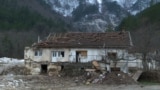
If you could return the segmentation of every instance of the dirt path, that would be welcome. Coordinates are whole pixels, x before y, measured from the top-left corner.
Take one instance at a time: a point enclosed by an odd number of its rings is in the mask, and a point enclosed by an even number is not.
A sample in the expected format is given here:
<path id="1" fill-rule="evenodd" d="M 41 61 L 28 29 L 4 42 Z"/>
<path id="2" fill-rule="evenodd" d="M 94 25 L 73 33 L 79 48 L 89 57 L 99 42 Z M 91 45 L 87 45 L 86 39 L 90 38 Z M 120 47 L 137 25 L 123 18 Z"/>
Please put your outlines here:
<path id="1" fill-rule="evenodd" d="M 108 74 L 107 78 L 104 80 L 108 82 L 102 84 L 98 83 L 96 84 L 92 84 L 86 85 L 83 79 L 78 79 L 79 81 L 79 83 L 77 83 L 76 78 L 72 77 L 73 78 L 61 77 L 52 77 L 41 75 L 22 75 L 17 74 L 17 70 L 19 72 L 20 72 L 19 67 L 13 68 L 11 69 L 7 68 L 12 66 L 10 65 L 6 65 L 4 66 L 0 66 L 0 72 L 4 70 L 5 69 L 9 70 L 9 73 L 1 75 L 0 76 L 0 90 L 160 90 L 160 85 L 145 86 L 139 85 L 133 84 L 135 83 L 128 85 L 124 85 L 123 83 L 116 85 L 110 85 L 107 83 L 109 82 L 110 83 L 115 80 L 119 80 L 115 82 L 125 81 L 129 82 L 129 76 L 128 78 L 125 74 L 118 72 L 120 73 L 114 73 Z M 11 72 L 15 70 L 16 70 L 16 72 Z M 114 79 L 112 80 L 108 79 L 110 78 Z M 20 68 L 20 69 L 24 70 L 21 68 Z M 118 74 L 118 78 L 117 76 Z"/>

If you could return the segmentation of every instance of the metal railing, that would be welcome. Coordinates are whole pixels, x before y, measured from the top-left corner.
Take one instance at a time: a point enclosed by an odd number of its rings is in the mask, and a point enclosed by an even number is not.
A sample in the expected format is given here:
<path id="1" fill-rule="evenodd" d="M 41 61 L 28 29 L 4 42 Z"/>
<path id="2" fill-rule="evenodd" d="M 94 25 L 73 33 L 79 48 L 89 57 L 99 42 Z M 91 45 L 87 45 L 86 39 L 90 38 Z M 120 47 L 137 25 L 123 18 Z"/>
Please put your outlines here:
<path id="1" fill-rule="evenodd" d="M 100 59 L 101 61 L 103 56 L 97 55 L 93 55 L 83 56 L 79 56 L 79 57 L 75 55 L 70 55 L 69 57 L 69 61 L 72 62 L 82 62 L 80 63 L 86 62 L 90 62 L 94 60 L 100 61 Z"/>
<path id="2" fill-rule="evenodd" d="M 71 63 L 77 62 L 81 63 L 90 62 L 94 60 L 99 61 L 100 61 L 104 60 L 104 56 L 100 55 L 95 55 L 81 56 L 79 57 L 75 55 L 70 55 L 69 58 L 69 62 L 73 62 Z M 122 67 L 126 65 L 129 67 L 133 67 L 140 68 L 142 69 L 143 67 L 142 62 L 137 60 L 131 61 L 126 62 L 128 61 L 126 60 L 119 60 L 121 61 L 117 61 L 117 65 L 115 66 L 119 67 Z M 111 67 L 113 67 L 114 65 L 114 63 L 111 59 L 110 62 Z"/>

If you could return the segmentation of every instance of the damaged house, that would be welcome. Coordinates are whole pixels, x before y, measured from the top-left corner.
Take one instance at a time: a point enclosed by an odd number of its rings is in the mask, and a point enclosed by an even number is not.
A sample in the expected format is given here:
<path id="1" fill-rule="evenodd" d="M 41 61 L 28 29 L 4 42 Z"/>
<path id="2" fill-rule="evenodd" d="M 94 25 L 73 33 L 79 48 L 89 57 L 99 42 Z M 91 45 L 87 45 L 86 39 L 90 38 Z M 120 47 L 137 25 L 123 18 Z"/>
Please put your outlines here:
<path id="1" fill-rule="evenodd" d="M 81 63 L 90 62 L 94 60 L 99 61 L 103 61 L 108 60 L 111 58 L 122 58 L 127 57 L 128 53 L 128 49 L 132 46 L 132 41 L 129 32 L 117 32 L 97 33 L 86 33 L 77 32 L 73 33 L 68 33 L 50 34 L 46 39 L 46 40 L 33 44 L 31 47 L 26 47 L 24 53 L 25 53 L 24 56 L 26 67 L 27 67 L 32 70 L 32 74 L 38 74 L 43 71 L 47 72 L 49 68 L 53 66 L 55 63 L 64 62 L 77 63 Z"/>

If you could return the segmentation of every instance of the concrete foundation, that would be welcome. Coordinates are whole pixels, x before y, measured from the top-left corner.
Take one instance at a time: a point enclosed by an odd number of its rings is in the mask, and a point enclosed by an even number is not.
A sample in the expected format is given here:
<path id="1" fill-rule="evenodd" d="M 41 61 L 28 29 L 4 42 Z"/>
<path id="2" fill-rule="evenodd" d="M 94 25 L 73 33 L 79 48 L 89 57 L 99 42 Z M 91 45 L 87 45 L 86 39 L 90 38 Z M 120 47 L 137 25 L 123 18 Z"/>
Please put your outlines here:
<path id="1" fill-rule="evenodd" d="M 46 74 L 48 74 L 50 76 L 58 75 L 59 71 L 61 70 L 61 66 L 57 65 L 53 63 L 39 62 L 35 63 L 37 62 L 26 62 L 25 65 L 28 69 L 30 69 L 31 72 L 29 72 L 33 75 Z"/>

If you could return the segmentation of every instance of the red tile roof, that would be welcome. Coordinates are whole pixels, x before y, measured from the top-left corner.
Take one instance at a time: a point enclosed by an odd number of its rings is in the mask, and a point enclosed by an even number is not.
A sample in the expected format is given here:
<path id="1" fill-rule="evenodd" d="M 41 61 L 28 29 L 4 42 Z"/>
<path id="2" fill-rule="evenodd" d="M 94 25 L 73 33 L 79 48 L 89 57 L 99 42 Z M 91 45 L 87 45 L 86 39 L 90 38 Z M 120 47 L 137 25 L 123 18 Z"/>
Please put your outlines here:
<path id="1" fill-rule="evenodd" d="M 123 48 L 131 46 L 131 41 L 130 37 L 129 32 L 115 32 L 99 33 L 78 33 L 80 32 L 76 33 L 74 32 L 72 33 L 55 34 L 50 34 L 46 40 L 41 42 L 34 45 L 34 47 L 41 48 L 100 48 L 104 47 L 111 48 L 118 48 L 116 47 L 121 48 L 119 47 Z"/>

